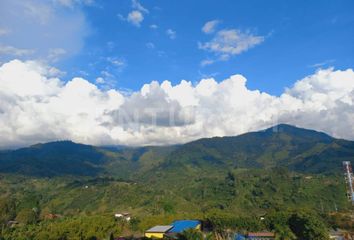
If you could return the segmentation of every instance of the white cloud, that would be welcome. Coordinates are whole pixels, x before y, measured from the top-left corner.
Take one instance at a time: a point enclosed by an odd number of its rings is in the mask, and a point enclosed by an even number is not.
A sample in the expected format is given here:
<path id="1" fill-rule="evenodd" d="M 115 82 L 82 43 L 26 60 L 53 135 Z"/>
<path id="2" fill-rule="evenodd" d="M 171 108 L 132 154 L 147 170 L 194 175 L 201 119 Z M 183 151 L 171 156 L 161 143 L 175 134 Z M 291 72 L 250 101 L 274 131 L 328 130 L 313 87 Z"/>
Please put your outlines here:
<path id="1" fill-rule="evenodd" d="M 215 61 L 210 59 L 204 59 L 206 60 L 202 60 L 200 64 L 202 67 L 213 64 Z"/>
<path id="2" fill-rule="evenodd" d="M 132 0 L 132 8 L 137 10 L 141 12 L 148 13 L 149 13 L 149 10 L 142 6 L 138 1 L 139 0 Z"/>
<path id="3" fill-rule="evenodd" d="M 76 6 L 74 5 L 85 5 L 90 6 L 94 5 L 95 1 L 93 0 L 52 0 L 56 3 L 66 7 L 73 8 Z"/>
<path id="4" fill-rule="evenodd" d="M 126 21 L 127 19 L 121 14 L 117 14 L 117 17 L 122 21 Z"/>
<path id="5" fill-rule="evenodd" d="M 55 62 L 59 60 L 63 55 L 67 54 L 67 51 L 65 49 L 59 48 L 52 48 L 54 49 L 49 49 L 48 57 L 47 57 L 49 61 Z"/>
<path id="6" fill-rule="evenodd" d="M 124 60 L 119 58 L 113 57 L 107 57 L 106 60 L 114 66 L 120 68 L 124 67 L 126 64 Z"/>
<path id="7" fill-rule="evenodd" d="M 171 29 L 167 29 L 166 32 L 167 36 L 171 39 L 175 39 L 176 37 L 176 31 L 175 31 Z"/>
<path id="8" fill-rule="evenodd" d="M 203 137 L 234 135 L 262 129 L 280 123 L 287 123 L 326 132 L 336 137 L 354 139 L 354 73 L 352 69 L 342 71 L 331 69 L 321 70 L 298 81 L 278 97 L 261 91 L 247 89 L 246 80 L 242 75 L 234 75 L 220 82 L 212 78 L 202 79 L 196 84 L 183 80 L 177 86 L 168 81 L 162 83 L 152 82 L 143 86 L 140 91 L 129 94 L 116 90 L 103 90 L 83 78 L 75 78 L 65 83 L 58 78 L 58 72 L 38 62 L 14 60 L 6 63 L 0 67 L 0 147 L 26 145 L 38 142 L 66 139 L 92 144 L 117 144 L 140 145 L 181 143 Z M 98 85 L 104 83 L 105 74 L 95 80 Z"/>
<path id="9" fill-rule="evenodd" d="M 154 24 L 153 24 L 149 26 L 151 29 L 157 29 L 158 27 L 158 25 Z"/>
<path id="10" fill-rule="evenodd" d="M 155 46 L 152 42 L 148 42 L 147 44 L 146 42 L 146 47 L 150 49 L 154 49 L 155 47 Z"/>
<path id="11" fill-rule="evenodd" d="M 6 55 L 6 56 L 10 55 L 11 56 L 16 56 L 18 57 L 27 56 L 32 54 L 36 51 L 32 49 L 25 49 L 17 48 L 12 46 L 2 45 L 0 43 L 0 56 L 2 55 Z"/>
<path id="12" fill-rule="evenodd" d="M 95 82 L 98 84 L 104 84 L 105 82 L 104 78 L 100 77 L 98 77 L 98 79 L 97 77 Z"/>
<path id="13" fill-rule="evenodd" d="M 140 27 L 141 22 L 144 20 L 144 16 L 143 15 L 140 11 L 135 10 L 131 12 L 130 12 L 127 17 L 127 21 L 138 27 Z"/>
<path id="14" fill-rule="evenodd" d="M 330 64 L 334 63 L 335 61 L 334 59 L 330 59 L 328 60 L 324 60 L 326 61 L 316 63 L 309 66 L 309 67 L 314 68 L 319 68 L 327 66 Z"/>
<path id="15" fill-rule="evenodd" d="M 223 61 L 228 60 L 231 56 L 240 54 L 261 43 L 265 40 L 263 36 L 256 36 L 248 32 L 243 32 L 239 30 L 235 29 L 225 29 L 217 32 L 212 40 L 208 42 L 204 43 L 199 43 L 199 48 L 203 50 L 209 51 L 215 54 L 219 57 L 219 60 Z"/>
<path id="16" fill-rule="evenodd" d="M 127 21 L 137 27 L 140 27 L 141 24 L 144 19 L 144 14 L 148 14 L 149 12 L 149 10 L 142 6 L 138 1 L 139 0 L 132 0 L 132 9 L 133 9 L 128 15 L 126 18 L 123 15 L 119 14 L 117 15 L 121 21 Z"/>
<path id="17" fill-rule="evenodd" d="M 205 33 L 210 34 L 208 33 L 213 33 L 215 31 L 216 27 L 220 22 L 219 20 L 214 20 L 206 22 L 202 28 L 202 31 Z"/>
<path id="18" fill-rule="evenodd" d="M 99 90 L 96 86 L 81 78 L 75 78 L 66 83 L 62 82 L 58 78 L 49 76 L 48 72 L 48 68 L 37 62 L 23 62 L 15 60 L 4 64 L 0 68 L 0 146 L 22 145 L 40 141 L 46 141 L 56 139 L 72 139 L 81 142 L 94 142 L 98 143 L 110 138 L 107 129 L 102 125 L 105 121 L 105 112 L 114 110 L 122 104 L 123 100 L 123 96 L 118 92 L 114 90 L 104 91 Z"/>

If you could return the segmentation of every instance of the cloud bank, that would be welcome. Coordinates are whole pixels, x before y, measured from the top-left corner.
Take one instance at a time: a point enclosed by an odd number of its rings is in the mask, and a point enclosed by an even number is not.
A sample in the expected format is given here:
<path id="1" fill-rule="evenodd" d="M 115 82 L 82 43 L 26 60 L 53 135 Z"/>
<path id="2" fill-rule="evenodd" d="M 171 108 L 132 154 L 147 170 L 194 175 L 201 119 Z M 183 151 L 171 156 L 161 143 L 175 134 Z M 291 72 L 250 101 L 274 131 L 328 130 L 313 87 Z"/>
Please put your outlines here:
<path id="1" fill-rule="evenodd" d="M 317 72 L 298 81 L 278 97 L 258 90 L 251 90 L 247 88 L 245 76 L 234 75 L 220 82 L 212 78 L 200 80 L 196 85 L 184 80 L 174 86 L 168 81 L 160 83 L 154 81 L 143 86 L 140 90 L 127 96 L 115 89 L 103 90 L 83 78 L 74 78 L 66 83 L 58 78 L 58 70 L 34 61 L 11 60 L 0 67 L 0 148 L 29 145 L 33 143 L 64 139 L 69 139 L 79 142 L 98 145 L 113 144 L 136 145 L 148 145 L 181 143 L 204 137 L 236 135 L 265 128 L 280 123 L 287 123 L 326 132 L 336 137 L 354 139 L 354 73 L 352 69 L 344 70 L 324 69 Z"/>

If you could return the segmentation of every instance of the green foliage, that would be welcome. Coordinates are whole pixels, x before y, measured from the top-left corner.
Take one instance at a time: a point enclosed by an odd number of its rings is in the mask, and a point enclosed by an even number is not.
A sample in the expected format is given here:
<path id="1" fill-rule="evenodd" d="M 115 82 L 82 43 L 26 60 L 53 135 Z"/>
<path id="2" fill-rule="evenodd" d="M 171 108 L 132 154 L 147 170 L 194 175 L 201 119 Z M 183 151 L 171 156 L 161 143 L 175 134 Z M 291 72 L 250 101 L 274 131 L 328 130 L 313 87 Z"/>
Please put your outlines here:
<path id="1" fill-rule="evenodd" d="M 62 141 L 58 142 L 54 142 L 43 144 L 38 144 L 33 146 L 12 151 L 0 152 L 0 172 L 17 173 L 32 176 L 46 177 L 64 175 L 87 175 L 91 176 L 95 175 L 101 170 L 101 166 L 106 160 L 104 154 L 95 147 L 81 144 L 77 144 L 69 141 Z"/>
<path id="2" fill-rule="evenodd" d="M 0 172 L 13 173 L 18 173 L 30 176 L 46 177 L 70 175 L 77 176 L 97 176 L 107 174 L 118 177 L 131 178 L 149 176 L 162 169 L 197 168 L 206 170 L 213 168 L 265 168 L 284 167 L 301 172 L 319 173 L 330 172 L 338 172 L 341 168 L 341 161 L 352 161 L 354 154 L 354 142 L 350 141 L 334 139 L 326 134 L 282 124 L 260 132 L 247 133 L 236 137 L 229 137 L 202 139 L 179 146 L 128 148 L 101 148 L 65 141 L 39 144 L 26 148 L 10 151 L 0 151 Z"/>
<path id="3" fill-rule="evenodd" d="M 16 207 L 15 200 L 11 198 L 7 197 L 2 197 L 4 198 L 0 198 L 0 228 L 3 224 L 4 225 L 9 221 L 14 219 L 16 215 Z"/>
<path id="4" fill-rule="evenodd" d="M 139 225 L 141 221 L 139 218 L 135 217 L 134 217 L 130 220 L 129 224 L 130 223 L 131 230 L 135 232 L 139 230 Z"/>
<path id="5" fill-rule="evenodd" d="M 312 214 L 310 213 L 302 212 L 298 212 L 292 214 L 289 219 L 289 226 L 291 230 L 292 230 L 299 240 L 306 240 L 310 239 L 315 240 L 324 240 L 329 239 L 328 230 L 324 224 L 323 221 L 321 221 Z"/>
<path id="6" fill-rule="evenodd" d="M 203 139 L 179 146 L 131 148 L 100 148 L 68 142 L 60 142 L 37 145 L 28 148 L 0 153 L 0 172 L 7 172 L 0 176 L 0 221 L 3 227 L 9 220 L 17 220 L 22 224 L 13 228 L 4 227 L 3 235 L 8 239 L 105 239 L 122 234 L 127 235 L 137 232 L 141 232 L 154 225 L 171 223 L 176 218 L 206 219 L 220 235 L 225 228 L 240 231 L 254 231 L 266 229 L 277 232 L 279 239 L 309 238 L 320 239 L 325 233 L 324 220 L 306 213 L 294 213 L 293 210 L 308 209 L 326 214 L 334 210 L 334 203 L 341 212 L 350 209 L 345 194 L 345 186 L 342 175 L 337 173 L 341 166 L 341 161 L 354 158 L 354 142 L 334 139 L 324 134 L 280 124 L 276 130 L 270 129 L 263 132 L 250 133 L 235 137 Z M 326 220 L 331 226 L 350 227 L 346 217 L 342 216 L 337 218 L 332 217 Z M 112 216 L 116 212 L 131 212 L 133 217 L 130 223 L 124 221 L 116 222 Z M 63 218 L 52 220 L 44 220 L 47 214 L 60 214 Z M 264 221 L 260 221 L 260 216 L 266 216 Z"/>
<path id="7" fill-rule="evenodd" d="M 74 217 L 48 221 L 44 221 L 37 225 L 30 225 L 19 227 L 15 229 L 8 229 L 4 234 L 5 239 L 9 239 L 48 240 L 53 240 L 70 239 L 77 240 L 108 239 L 112 234 L 113 236 L 118 235 L 122 232 L 123 226 L 117 224 L 112 216 L 81 216 L 79 217 Z"/>
<path id="8" fill-rule="evenodd" d="M 325 215 L 328 225 L 335 229 L 346 229 L 350 231 L 350 232 L 354 232 L 354 223 L 352 219 L 351 212 L 336 212 L 329 215 Z"/>
<path id="9" fill-rule="evenodd" d="M 17 221 L 20 223 L 25 224 L 35 224 L 38 220 L 38 210 L 34 209 L 32 209 L 26 208 L 21 210 L 17 213 L 16 220 Z"/>
<path id="10" fill-rule="evenodd" d="M 189 229 L 191 230 L 187 230 L 182 233 L 178 235 L 178 239 L 181 240 L 209 240 L 214 239 L 212 233 L 206 234 L 201 232 L 201 231 L 194 229 Z"/>
<path id="11" fill-rule="evenodd" d="M 220 211 L 210 212 L 206 217 L 206 221 L 211 224 L 211 225 L 215 231 L 219 232 L 224 230 L 225 228 L 230 229 L 237 231 L 241 230 L 246 231 L 258 231 L 263 229 L 264 227 L 263 223 L 260 220 L 253 216 L 237 216 L 237 215 L 222 211 L 218 210 Z"/>

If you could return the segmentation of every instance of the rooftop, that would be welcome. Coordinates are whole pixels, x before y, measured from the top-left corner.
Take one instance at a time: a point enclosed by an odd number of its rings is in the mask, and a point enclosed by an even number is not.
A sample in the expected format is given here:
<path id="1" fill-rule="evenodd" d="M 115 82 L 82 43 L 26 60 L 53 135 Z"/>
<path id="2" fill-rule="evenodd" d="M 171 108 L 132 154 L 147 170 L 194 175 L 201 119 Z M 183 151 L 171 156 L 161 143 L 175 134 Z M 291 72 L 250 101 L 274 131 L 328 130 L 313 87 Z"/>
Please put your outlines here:
<path id="1" fill-rule="evenodd" d="M 184 231 L 185 230 L 193 228 L 196 228 L 200 223 L 200 221 L 196 220 L 179 220 L 177 221 L 176 221 L 171 224 L 173 227 L 169 232 L 179 233 Z"/>
<path id="2" fill-rule="evenodd" d="M 171 229 L 174 226 L 168 225 L 157 225 L 159 226 L 155 226 L 147 230 L 146 232 L 159 232 L 164 233 Z"/>
<path id="3" fill-rule="evenodd" d="M 250 232 L 246 235 L 249 237 L 275 237 L 275 234 L 271 232 Z"/>

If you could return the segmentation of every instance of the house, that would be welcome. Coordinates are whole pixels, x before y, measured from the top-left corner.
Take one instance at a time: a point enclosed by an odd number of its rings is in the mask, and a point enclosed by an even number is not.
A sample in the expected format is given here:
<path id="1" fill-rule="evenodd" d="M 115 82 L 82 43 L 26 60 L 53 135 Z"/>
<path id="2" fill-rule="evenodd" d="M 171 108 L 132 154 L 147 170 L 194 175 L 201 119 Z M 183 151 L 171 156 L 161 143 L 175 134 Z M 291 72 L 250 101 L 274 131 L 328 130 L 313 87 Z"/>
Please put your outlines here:
<path id="1" fill-rule="evenodd" d="M 119 219 L 123 219 L 127 221 L 130 221 L 131 219 L 131 215 L 129 213 L 125 212 L 121 213 L 116 213 L 114 214 L 115 218 Z"/>
<path id="2" fill-rule="evenodd" d="M 157 238 L 162 239 L 167 232 L 173 228 L 173 226 L 171 225 L 160 225 L 153 227 L 149 229 L 145 232 L 144 236 L 150 238 Z"/>
<path id="3" fill-rule="evenodd" d="M 176 220 L 178 221 L 174 221 L 171 225 L 174 227 L 167 232 L 171 233 L 181 233 L 186 230 L 191 229 L 201 230 L 201 222 L 198 220 Z"/>
<path id="4" fill-rule="evenodd" d="M 246 235 L 246 239 L 261 240 L 271 240 L 275 239 L 275 234 L 271 232 L 250 232 Z"/>
<path id="5" fill-rule="evenodd" d="M 170 238 L 174 238 L 175 237 L 180 233 L 187 230 L 192 229 L 200 230 L 201 228 L 201 222 L 197 220 L 177 220 L 179 221 L 174 221 L 171 225 L 163 226 L 156 226 L 150 229 L 145 232 L 145 237 L 151 238 L 153 237 L 158 238 L 162 238 L 165 236 Z"/>

